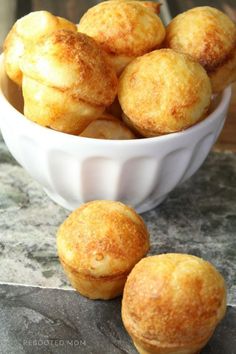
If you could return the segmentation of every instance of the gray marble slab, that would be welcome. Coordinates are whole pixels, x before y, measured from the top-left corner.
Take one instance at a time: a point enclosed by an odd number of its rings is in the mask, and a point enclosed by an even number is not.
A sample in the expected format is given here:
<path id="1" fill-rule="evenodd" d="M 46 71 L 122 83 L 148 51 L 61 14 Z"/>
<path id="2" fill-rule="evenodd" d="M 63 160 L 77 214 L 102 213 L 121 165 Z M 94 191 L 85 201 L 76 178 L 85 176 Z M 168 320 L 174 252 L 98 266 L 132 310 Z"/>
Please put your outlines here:
<path id="1" fill-rule="evenodd" d="M 122 324 L 120 313 L 121 308 L 120 299 L 109 301 L 94 301 L 84 298 L 75 292 L 56 289 L 45 289 L 29 287 L 8 285 L 0 285 L 0 321 L 5 325 L 0 327 L 0 353 L 9 354 L 103 354 L 135 354 L 136 351 Z M 236 308 L 228 307 L 226 316 L 217 329 L 213 337 L 201 354 L 235 354 L 236 350 Z"/>
<path id="2" fill-rule="evenodd" d="M 69 213 L 49 200 L 39 185 L 29 177 L 10 155 L 4 143 L 0 139 L 0 324 L 0 354 L 35 354 L 39 353 L 72 354 L 103 354 L 136 353 L 131 341 L 123 327 L 120 316 L 120 299 L 106 302 L 100 301 L 91 301 L 82 297 L 71 289 L 59 263 L 56 251 L 55 236 L 57 228 Z M 204 165 L 195 176 L 171 193 L 164 203 L 153 211 L 143 214 L 151 235 L 151 245 L 150 254 L 169 252 L 185 252 L 200 256 L 214 263 L 224 276 L 228 286 L 228 304 L 236 305 L 236 155 L 231 153 L 211 153 Z M 215 333 L 212 339 L 201 354 L 236 354 L 236 307 L 228 306 L 227 315 Z M 48 288 L 13 285 L 2 283 L 12 283 L 39 286 Z"/>
<path id="3" fill-rule="evenodd" d="M 164 203 L 154 210 L 143 215 L 151 234 L 151 245 L 150 254 L 169 252 L 185 252 L 200 256 L 214 263 L 224 276 L 228 285 L 228 304 L 236 304 L 236 163 L 236 154 L 228 153 L 211 153 L 204 165 L 195 176 L 171 193 Z M 17 164 L 8 151 L 4 143 L 0 140 L 0 282 L 25 284 L 69 289 L 70 287 L 58 261 L 55 243 L 55 236 L 57 228 L 69 213 L 51 201 L 45 194 L 40 186 Z"/>

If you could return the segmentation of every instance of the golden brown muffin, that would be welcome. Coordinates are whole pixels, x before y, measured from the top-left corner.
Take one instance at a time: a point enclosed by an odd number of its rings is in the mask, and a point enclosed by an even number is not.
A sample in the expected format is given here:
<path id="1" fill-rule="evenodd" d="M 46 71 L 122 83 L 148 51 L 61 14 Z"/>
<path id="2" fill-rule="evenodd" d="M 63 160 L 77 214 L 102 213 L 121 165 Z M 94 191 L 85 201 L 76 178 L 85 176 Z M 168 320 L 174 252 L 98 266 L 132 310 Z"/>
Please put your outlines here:
<path id="1" fill-rule="evenodd" d="M 108 114 L 104 114 L 96 120 L 90 123 L 87 127 L 80 135 L 80 136 L 84 137 L 100 139 L 121 140 L 133 139 L 136 137 L 135 136 L 131 130 L 122 122 L 118 119 Z"/>
<path id="2" fill-rule="evenodd" d="M 170 49 L 162 49 L 154 51 L 136 59 L 126 67 L 120 78 L 118 92 L 118 96 L 122 109 L 126 116 L 126 122 L 144 136 L 150 137 L 168 133 L 180 131 L 189 127 L 199 121 L 206 113 L 210 104 L 211 96 L 211 86 L 210 81 L 205 71 L 202 66 L 187 56 L 176 52 Z"/>
<path id="3" fill-rule="evenodd" d="M 183 13 L 174 18 L 167 27 L 167 32 L 165 45 L 170 48 L 190 55 L 204 67 L 209 75 L 211 80 L 213 91 L 216 93 L 222 90 L 231 83 L 236 80 L 236 25 L 231 21 L 229 17 L 217 9 L 209 7 L 197 7 Z"/>
<path id="4" fill-rule="evenodd" d="M 62 265 L 73 287 L 83 295 L 93 299 L 111 299 L 121 294 L 128 274 L 136 263 L 146 254 L 149 248 L 149 235 L 146 227 L 141 217 L 131 208 L 119 202 L 107 201 L 100 200 L 87 203 L 83 205 L 72 213 L 59 228 L 57 235 L 57 242 L 58 254 Z"/>
<path id="5" fill-rule="evenodd" d="M 100 116 L 107 106 L 111 105 L 117 93 L 117 78 L 114 70 L 110 64 L 105 53 L 93 39 L 84 34 L 63 30 L 52 32 L 51 36 L 46 36 L 34 46 L 27 49 L 21 61 L 21 67 L 23 74 L 23 81 L 22 86 L 25 103 L 24 109 L 24 113 L 26 117 L 44 126 L 68 133 L 76 131 L 79 133 L 83 131 L 90 122 Z"/>
<path id="6" fill-rule="evenodd" d="M 205 345 L 214 332 L 216 326 L 223 317 L 226 310 L 226 290 L 224 280 L 218 271 L 210 263 L 192 255 L 182 254 L 164 254 L 162 255 L 148 257 L 140 261 L 134 268 L 129 275 L 125 286 L 122 304 L 122 318 L 125 326 L 139 352 L 143 354 L 197 354 Z"/>
<path id="7" fill-rule="evenodd" d="M 29 14 L 23 17 L 16 22 L 13 26 L 6 38 L 4 45 L 4 60 L 5 68 L 6 72 L 11 79 L 20 86 L 22 82 L 22 73 L 20 69 L 20 62 L 21 58 L 24 53 L 25 47 L 30 46 L 43 37 L 43 36 L 51 34 L 54 30 L 65 29 L 73 31 L 77 30 L 75 25 L 69 21 L 63 18 L 57 17 L 46 11 L 37 11 Z"/>
<path id="8" fill-rule="evenodd" d="M 164 39 L 165 35 L 165 29 L 160 19 L 149 6 L 145 6 L 137 1 L 110 1 L 103 2 L 89 9 L 81 19 L 77 27 L 79 32 L 83 32 L 92 37 L 103 47 L 108 54 L 118 74 L 120 74 L 126 65 L 135 58 L 146 53 L 158 48 Z"/>

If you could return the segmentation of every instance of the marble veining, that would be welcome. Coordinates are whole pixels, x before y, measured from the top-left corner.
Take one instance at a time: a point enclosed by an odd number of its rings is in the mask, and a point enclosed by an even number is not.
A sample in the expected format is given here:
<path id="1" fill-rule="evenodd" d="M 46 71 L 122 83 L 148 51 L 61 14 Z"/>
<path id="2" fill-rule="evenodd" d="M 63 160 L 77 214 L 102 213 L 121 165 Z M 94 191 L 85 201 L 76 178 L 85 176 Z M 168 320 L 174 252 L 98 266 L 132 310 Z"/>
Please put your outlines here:
<path id="1" fill-rule="evenodd" d="M 8 285 L 0 285 L 0 318 L 4 326 L 0 326 L 0 352 L 6 354 L 79 354 L 133 354 L 137 353 L 130 339 L 123 326 L 120 315 L 121 307 L 120 298 L 110 301 L 94 301 L 84 298 L 75 292 L 56 289 L 45 289 Z M 210 341 L 200 354 L 235 354 L 236 342 L 236 307 L 228 307 L 226 316 L 218 327 Z"/>
<path id="2" fill-rule="evenodd" d="M 214 263 L 224 276 L 227 282 L 229 292 L 228 299 L 228 304 L 236 304 L 236 163 L 236 154 L 230 153 L 211 153 L 201 169 L 189 180 L 173 191 L 166 200 L 157 208 L 142 215 L 148 226 L 151 236 L 151 245 L 150 254 L 169 252 L 185 252 L 200 256 Z M 59 263 L 56 250 L 55 237 L 56 231 L 61 222 L 65 219 L 69 212 L 55 204 L 48 198 L 40 186 L 17 164 L 8 151 L 3 141 L 0 141 L 0 283 L 15 283 L 46 287 L 71 289 Z"/>

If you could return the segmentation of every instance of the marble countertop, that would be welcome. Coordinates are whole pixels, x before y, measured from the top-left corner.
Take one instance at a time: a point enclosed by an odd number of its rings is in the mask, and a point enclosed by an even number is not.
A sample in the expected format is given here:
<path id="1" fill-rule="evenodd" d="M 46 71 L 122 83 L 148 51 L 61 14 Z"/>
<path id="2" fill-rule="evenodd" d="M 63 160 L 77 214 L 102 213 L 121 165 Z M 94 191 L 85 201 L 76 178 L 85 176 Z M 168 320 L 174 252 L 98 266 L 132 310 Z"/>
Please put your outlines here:
<path id="1" fill-rule="evenodd" d="M 56 289 L 46 289 L 21 286 L 0 285 L 0 317 L 4 326 L 0 326 L 0 338 L 1 342 L 0 353 L 9 354 L 111 354 L 137 354 L 128 335 L 123 327 L 120 315 L 121 303 L 120 298 L 110 301 L 92 301 L 80 296 L 75 292 Z M 213 337 L 201 353 L 202 354 L 235 354 L 236 342 L 235 332 L 236 314 L 236 308 L 230 306 L 224 319 L 218 327 Z"/>
<path id="2" fill-rule="evenodd" d="M 122 326 L 120 319 L 120 299 L 107 302 L 99 301 L 93 302 L 83 298 L 72 290 L 59 263 L 56 251 L 55 238 L 56 231 L 61 222 L 65 219 L 69 212 L 50 201 L 41 188 L 15 161 L 11 156 L 2 140 L 0 140 L 0 321 L 5 324 L 0 328 L 0 353 L 78 353 L 85 354 L 136 353 Z M 203 353 L 236 354 L 236 348 L 236 256 L 236 153 L 211 153 L 203 166 L 195 176 L 171 193 L 164 203 L 157 208 L 142 215 L 148 226 L 151 236 L 151 245 L 150 254 L 169 252 L 181 252 L 194 254 L 212 262 L 225 277 L 228 288 L 228 313 L 209 345 Z M 61 347 L 57 344 L 50 340 L 62 340 Z"/>

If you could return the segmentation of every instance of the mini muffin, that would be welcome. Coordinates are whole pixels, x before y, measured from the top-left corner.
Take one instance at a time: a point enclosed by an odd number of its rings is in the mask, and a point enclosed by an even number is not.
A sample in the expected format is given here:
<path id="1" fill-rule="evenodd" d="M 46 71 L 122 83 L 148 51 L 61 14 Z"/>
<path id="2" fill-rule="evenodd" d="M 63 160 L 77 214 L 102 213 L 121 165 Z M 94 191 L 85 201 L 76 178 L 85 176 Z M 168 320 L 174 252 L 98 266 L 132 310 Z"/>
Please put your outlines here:
<path id="1" fill-rule="evenodd" d="M 50 36 L 46 36 L 34 46 L 27 49 L 21 61 L 21 67 L 23 74 L 23 78 L 22 87 L 25 104 L 24 109 L 24 113 L 26 117 L 41 125 L 46 126 L 65 133 L 82 132 L 90 122 L 100 116 L 107 106 L 111 105 L 117 93 L 117 79 L 116 74 L 109 62 L 106 54 L 93 39 L 84 34 L 65 30 L 54 31 Z"/>
<path id="2" fill-rule="evenodd" d="M 211 86 L 209 78 L 201 65 L 185 55 L 176 52 L 170 49 L 163 49 L 154 51 L 136 59 L 126 67 L 120 78 L 118 92 L 118 97 L 123 111 L 126 117 L 126 122 L 143 136 L 150 137 L 168 133 L 180 131 L 193 125 L 205 116 L 210 104 L 211 96 Z"/>
<path id="3" fill-rule="evenodd" d="M 20 86 L 22 82 L 22 73 L 20 69 L 20 61 L 25 49 L 25 47 L 30 46 L 34 43 L 39 40 L 45 35 L 50 35 L 54 30 L 65 29 L 77 32 L 76 31 L 76 25 L 63 18 L 57 17 L 46 11 L 37 11 L 29 14 L 23 17 L 16 22 L 10 31 L 4 43 L 4 60 L 5 68 L 6 72 L 11 79 Z"/>
<path id="4" fill-rule="evenodd" d="M 205 345 L 213 334 L 216 326 L 223 317 L 226 310 L 226 290 L 224 280 L 218 271 L 209 262 L 197 257 L 185 254 L 164 254 L 162 255 L 148 257 L 140 261 L 134 268 L 128 277 L 125 287 L 122 305 L 122 318 L 125 326 L 139 352 L 143 354 L 197 354 Z"/>
<path id="5" fill-rule="evenodd" d="M 222 90 L 231 83 L 236 80 L 236 26 L 227 15 L 214 8 L 208 7 L 197 7 L 183 13 L 174 18 L 167 27 L 167 32 L 165 45 L 170 48 L 190 55 L 202 65 L 206 70 L 211 79 L 213 90 L 216 93 Z"/>
<path id="6" fill-rule="evenodd" d="M 95 201 L 84 204 L 70 215 L 60 227 L 57 234 L 57 242 L 58 254 L 62 265 L 73 287 L 83 295 L 92 299 L 111 299 L 121 294 L 128 274 L 136 263 L 146 254 L 149 248 L 149 235 L 146 227 L 141 217 L 131 208 L 119 202 L 109 201 Z"/>
<path id="7" fill-rule="evenodd" d="M 131 130 L 122 122 L 118 119 L 108 114 L 104 114 L 95 121 L 91 122 L 88 126 L 80 135 L 81 136 L 91 138 L 101 139 L 120 140 L 134 139 L 136 137 L 135 136 Z"/>
<path id="8" fill-rule="evenodd" d="M 135 58 L 159 47 L 163 41 L 165 36 L 165 29 L 160 19 L 153 10 L 153 6 L 149 4 L 145 6 L 141 3 L 137 1 L 107 1 L 99 4 L 89 9 L 81 19 L 77 27 L 79 32 L 83 32 L 92 37 L 99 43 L 108 54 L 116 70 L 119 75 L 126 65 Z M 154 5 L 159 8 L 159 4 Z"/>

